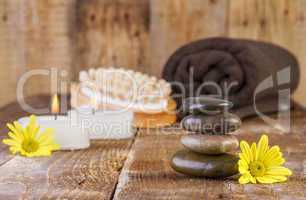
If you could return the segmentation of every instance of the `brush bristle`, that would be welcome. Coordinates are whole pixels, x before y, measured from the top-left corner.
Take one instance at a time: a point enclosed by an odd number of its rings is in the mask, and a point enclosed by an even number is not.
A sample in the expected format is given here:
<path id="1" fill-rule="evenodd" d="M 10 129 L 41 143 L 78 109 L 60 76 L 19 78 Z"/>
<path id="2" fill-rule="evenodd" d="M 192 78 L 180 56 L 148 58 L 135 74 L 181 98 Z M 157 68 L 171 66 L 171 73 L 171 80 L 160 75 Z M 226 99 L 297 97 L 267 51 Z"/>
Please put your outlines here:
<path id="1" fill-rule="evenodd" d="M 102 96 L 112 99 L 136 103 L 145 105 L 148 104 L 161 104 L 167 101 L 171 93 L 171 88 L 169 83 L 162 79 L 157 79 L 156 77 L 147 75 L 143 73 L 130 70 L 119 68 L 103 68 L 93 69 L 93 68 L 86 71 L 81 71 L 79 75 L 79 79 L 82 84 L 93 84 L 98 89 Z"/>

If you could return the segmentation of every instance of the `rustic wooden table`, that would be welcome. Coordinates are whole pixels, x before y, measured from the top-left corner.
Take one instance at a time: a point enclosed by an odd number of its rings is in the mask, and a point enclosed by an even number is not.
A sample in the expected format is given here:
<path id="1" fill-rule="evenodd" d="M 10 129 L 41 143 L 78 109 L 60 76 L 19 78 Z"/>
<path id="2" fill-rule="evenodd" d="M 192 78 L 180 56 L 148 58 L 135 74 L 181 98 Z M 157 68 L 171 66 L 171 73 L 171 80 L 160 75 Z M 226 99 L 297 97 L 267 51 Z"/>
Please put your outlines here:
<path id="1" fill-rule="evenodd" d="M 89 149 L 78 151 L 63 151 L 55 152 L 50 158 L 27 158 L 9 155 L 6 145 L 0 144 L 0 199 L 89 199 L 181 199 L 306 199 L 306 140 L 305 136 L 306 118 L 306 113 L 302 111 L 294 111 L 291 116 L 293 120 L 291 133 L 285 134 L 255 118 L 244 121 L 242 127 L 237 133 L 238 138 L 250 141 L 257 140 L 262 132 L 268 133 L 272 144 L 279 144 L 287 161 L 286 166 L 293 170 L 294 174 L 287 183 L 268 185 L 239 185 L 234 179 L 222 180 L 214 180 L 188 177 L 175 172 L 170 168 L 169 161 L 172 154 L 182 147 L 179 141 L 184 132 L 170 128 L 162 131 L 153 129 L 147 130 L 139 130 L 135 139 L 94 141 Z M 7 130 L 4 124 L 26 114 L 17 104 L 14 103 L 0 109 L 1 139 L 6 136 Z M 40 106 L 46 105 L 50 98 L 43 95 L 28 99 L 29 104 Z"/>

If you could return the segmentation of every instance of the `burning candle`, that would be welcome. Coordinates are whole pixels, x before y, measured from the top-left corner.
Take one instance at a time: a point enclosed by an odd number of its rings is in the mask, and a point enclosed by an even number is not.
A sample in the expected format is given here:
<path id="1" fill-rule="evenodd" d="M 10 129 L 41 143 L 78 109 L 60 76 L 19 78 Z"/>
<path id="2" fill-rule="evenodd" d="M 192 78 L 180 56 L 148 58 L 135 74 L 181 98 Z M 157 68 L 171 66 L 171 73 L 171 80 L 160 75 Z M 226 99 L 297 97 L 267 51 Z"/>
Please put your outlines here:
<path id="1" fill-rule="evenodd" d="M 59 115 L 60 108 L 58 96 L 56 93 L 55 95 L 53 95 L 51 103 L 51 113 L 54 114 L 55 118 L 56 121 L 57 118 L 58 113 Z"/>
<path id="2" fill-rule="evenodd" d="M 69 111 L 67 116 L 59 115 L 60 111 L 58 96 L 54 95 L 51 102 L 51 111 L 53 115 L 37 116 L 37 122 L 42 130 L 42 131 L 46 128 L 53 128 L 54 130 L 55 141 L 60 145 L 61 150 L 68 150 L 81 149 L 88 148 L 90 144 L 88 135 L 86 131 L 82 128 L 80 124 L 76 123 L 73 111 Z M 25 127 L 30 121 L 29 117 L 25 117 L 18 120 Z"/>
<path id="3" fill-rule="evenodd" d="M 120 139 L 129 138 L 133 137 L 135 133 L 135 129 L 133 127 L 133 119 L 134 115 L 132 111 L 128 110 L 100 110 L 98 104 L 97 95 L 93 95 L 90 101 L 90 105 L 83 105 L 77 108 L 78 116 L 77 114 L 77 119 L 81 125 L 83 129 L 87 131 L 90 139 Z"/>

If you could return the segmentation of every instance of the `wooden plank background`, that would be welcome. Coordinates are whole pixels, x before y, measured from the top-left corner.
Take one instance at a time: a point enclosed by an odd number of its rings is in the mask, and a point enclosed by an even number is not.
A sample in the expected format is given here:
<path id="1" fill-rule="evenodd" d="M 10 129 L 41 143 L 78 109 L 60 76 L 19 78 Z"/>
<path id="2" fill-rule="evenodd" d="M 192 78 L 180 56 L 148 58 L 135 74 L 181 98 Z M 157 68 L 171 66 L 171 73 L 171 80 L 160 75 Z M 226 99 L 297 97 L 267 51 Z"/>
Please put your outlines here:
<path id="1" fill-rule="evenodd" d="M 214 36 L 220 36 L 250 38 L 273 42 L 284 46 L 296 54 L 301 64 L 302 77 L 300 85 L 295 95 L 295 99 L 306 106 L 306 81 L 306 2 L 301 0 L 164 0 L 29 0 L 0 0 L 0 86 L 0 107 L 16 99 L 16 85 L 22 74 L 32 69 L 56 67 L 67 71 L 68 76 L 62 79 L 75 81 L 80 70 L 94 67 L 114 65 L 137 70 L 159 76 L 165 62 L 175 49 L 187 42 L 197 39 Z M 25 95 L 32 95 L 40 93 L 50 93 L 50 77 L 36 76 L 27 81 Z"/>

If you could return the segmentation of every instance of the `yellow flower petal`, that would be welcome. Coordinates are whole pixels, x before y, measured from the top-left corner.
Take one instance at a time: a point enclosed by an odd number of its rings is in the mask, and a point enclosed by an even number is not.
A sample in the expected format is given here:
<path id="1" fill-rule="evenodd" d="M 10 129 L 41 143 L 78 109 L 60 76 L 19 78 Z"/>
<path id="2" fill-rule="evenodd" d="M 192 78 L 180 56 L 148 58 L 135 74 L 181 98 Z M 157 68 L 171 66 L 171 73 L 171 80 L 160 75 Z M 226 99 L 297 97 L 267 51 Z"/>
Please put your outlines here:
<path id="1" fill-rule="evenodd" d="M 24 129 L 21 125 L 21 124 L 16 121 L 12 122 L 14 123 L 14 126 L 17 132 L 22 133 L 24 132 Z"/>
<path id="2" fill-rule="evenodd" d="M 39 149 L 44 149 L 55 150 L 59 150 L 60 148 L 59 144 L 53 143 L 48 143 L 50 144 L 41 145 L 41 148 Z"/>
<path id="3" fill-rule="evenodd" d="M 269 149 L 268 138 L 265 134 L 260 139 L 260 140 L 257 146 L 256 143 L 252 143 L 251 147 L 245 141 L 241 141 L 240 146 L 242 153 L 239 154 L 238 169 L 241 175 L 240 180 L 239 178 L 239 183 L 243 184 L 248 183 L 272 183 L 283 182 L 287 180 L 287 176 L 289 176 L 293 173 L 290 170 L 282 166 L 281 166 L 285 161 L 280 150 L 279 146 L 274 146 Z"/>
<path id="4" fill-rule="evenodd" d="M 28 132 L 31 138 L 32 137 L 36 137 L 36 136 L 39 131 L 39 126 L 37 124 L 36 116 L 35 115 L 31 115 L 30 117 L 30 121 L 26 128 L 26 129 Z"/>
<path id="5" fill-rule="evenodd" d="M 251 148 L 252 155 L 253 159 L 252 161 L 256 161 L 258 159 L 257 156 L 257 150 L 256 143 L 252 143 Z"/>
<path id="6" fill-rule="evenodd" d="M 273 156 L 279 155 L 280 151 L 280 150 L 279 146 L 274 146 L 269 149 L 268 150 L 264 156 L 263 157 L 263 161 L 265 161 L 265 159 L 270 159 L 270 157 L 275 157 Z"/>
<path id="7" fill-rule="evenodd" d="M 10 131 L 11 131 L 16 134 L 18 131 L 17 130 L 12 124 L 8 123 L 6 124 Z"/>
<path id="8" fill-rule="evenodd" d="M 8 134 L 9 138 L 7 139 L 3 139 L 3 143 L 10 146 L 9 149 L 12 154 L 20 153 L 21 155 L 29 157 L 44 156 L 50 156 L 53 150 L 59 150 L 59 145 L 54 142 L 53 131 L 52 129 L 46 129 L 43 134 L 39 134 L 39 126 L 36 121 L 36 117 L 31 115 L 29 124 L 24 128 L 16 121 L 11 124 L 8 123 L 7 125 L 10 131 Z"/>
<path id="9" fill-rule="evenodd" d="M 20 145 L 21 144 L 16 141 L 11 139 L 3 139 L 3 143 L 7 145 L 16 146 Z"/>
<path id="10" fill-rule="evenodd" d="M 15 136 L 17 135 L 11 132 L 8 133 L 8 134 L 10 138 L 11 138 L 16 141 L 20 143 L 22 142 L 22 138 L 21 138 L 17 136 Z"/>
<path id="11" fill-rule="evenodd" d="M 282 158 L 279 158 L 275 159 L 271 159 L 271 160 L 268 165 L 269 166 L 279 166 L 284 164 L 285 162 L 286 161 Z"/>
<path id="12" fill-rule="evenodd" d="M 245 154 L 241 153 L 239 153 L 239 156 L 241 160 L 243 160 L 248 164 L 249 163 L 248 160 L 249 160 L 247 156 Z"/>
<path id="13" fill-rule="evenodd" d="M 245 174 L 241 176 L 240 175 L 239 182 L 241 184 L 245 184 L 250 182 L 250 176 L 251 178 L 250 174 Z"/>
<path id="14" fill-rule="evenodd" d="M 36 116 L 35 115 L 31 115 L 30 117 L 30 121 L 28 126 L 35 126 L 36 124 Z"/>
<path id="15" fill-rule="evenodd" d="M 285 176 L 280 176 L 282 175 L 277 176 L 273 175 L 265 175 L 265 177 L 269 178 L 274 180 L 274 183 L 281 182 L 283 182 L 287 180 L 287 177 Z"/>
<path id="16" fill-rule="evenodd" d="M 26 130 L 29 135 L 30 138 L 36 138 L 39 131 L 39 127 L 37 126 L 33 126 L 31 127 L 27 127 Z"/>
<path id="17" fill-rule="evenodd" d="M 262 177 L 258 177 L 256 178 L 258 182 L 268 184 L 280 182 L 283 182 L 287 180 L 287 177 L 283 176 L 278 176 L 266 175 Z"/>
<path id="18" fill-rule="evenodd" d="M 238 161 L 238 169 L 241 174 L 245 173 L 249 171 L 249 167 L 245 160 L 242 160 L 242 159 Z"/>
<path id="19" fill-rule="evenodd" d="M 246 161 L 242 159 L 238 161 L 238 165 L 247 169 L 249 168 L 249 167 Z"/>
<path id="20" fill-rule="evenodd" d="M 251 150 L 249 144 L 245 141 L 241 141 L 240 144 L 240 146 L 242 153 L 245 157 L 245 159 L 248 164 L 253 160 Z"/>
<path id="21" fill-rule="evenodd" d="M 275 180 L 273 179 L 271 179 L 267 177 L 258 177 L 256 178 L 259 183 L 270 184 L 275 182 Z"/>
<path id="22" fill-rule="evenodd" d="M 14 156 L 18 151 L 19 153 L 20 149 L 21 148 L 14 147 L 16 146 L 11 146 L 9 149 Z"/>
<path id="23" fill-rule="evenodd" d="M 290 171 L 288 168 L 281 166 L 275 166 L 273 167 L 268 168 L 267 172 L 265 173 L 268 175 L 275 175 L 284 176 L 288 176 L 292 175 L 291 169 Z"/>
<path id="24" fill-rule="evenodd" d="M 256 183 L 256 178 L 252 176 L 250 176 L 250 182 L 254 184 Z"/>
<path id="25" fill-rule="evenodd" d="M 264 156 L 268 149 L 268 137 L 266 135 L 262 135 L 259 141 L 258 145 L 257 154 L 258 160 L 263 160 Z"/>
<path id="26" fill-rule="evenodd" d="M 267 166 L 275 166 L 282 165 L 285 161 L 282 157 L 282 155 L 280 151 L 280 148 L 277 146 L 273 146 L 272 148 L 268 150 L 263 159 L 264 164 Z"/>
<path id="27" fill-rule="evenodd" d="M 46 129 L 45 130 L 39 137 L 38 140 L 39 144 L 40 143 L 43 145 L 50 143 L 53 143 L 54 141 L 54 129 L 48 128 Z"/>
<path id="28" fill-rule="evenodd" d="M 47 149 L 41 149 L 38 151 L 33 153 L 33 157 L 46 156 L 50 156 L 51 155 L 51 151 Z"/>

